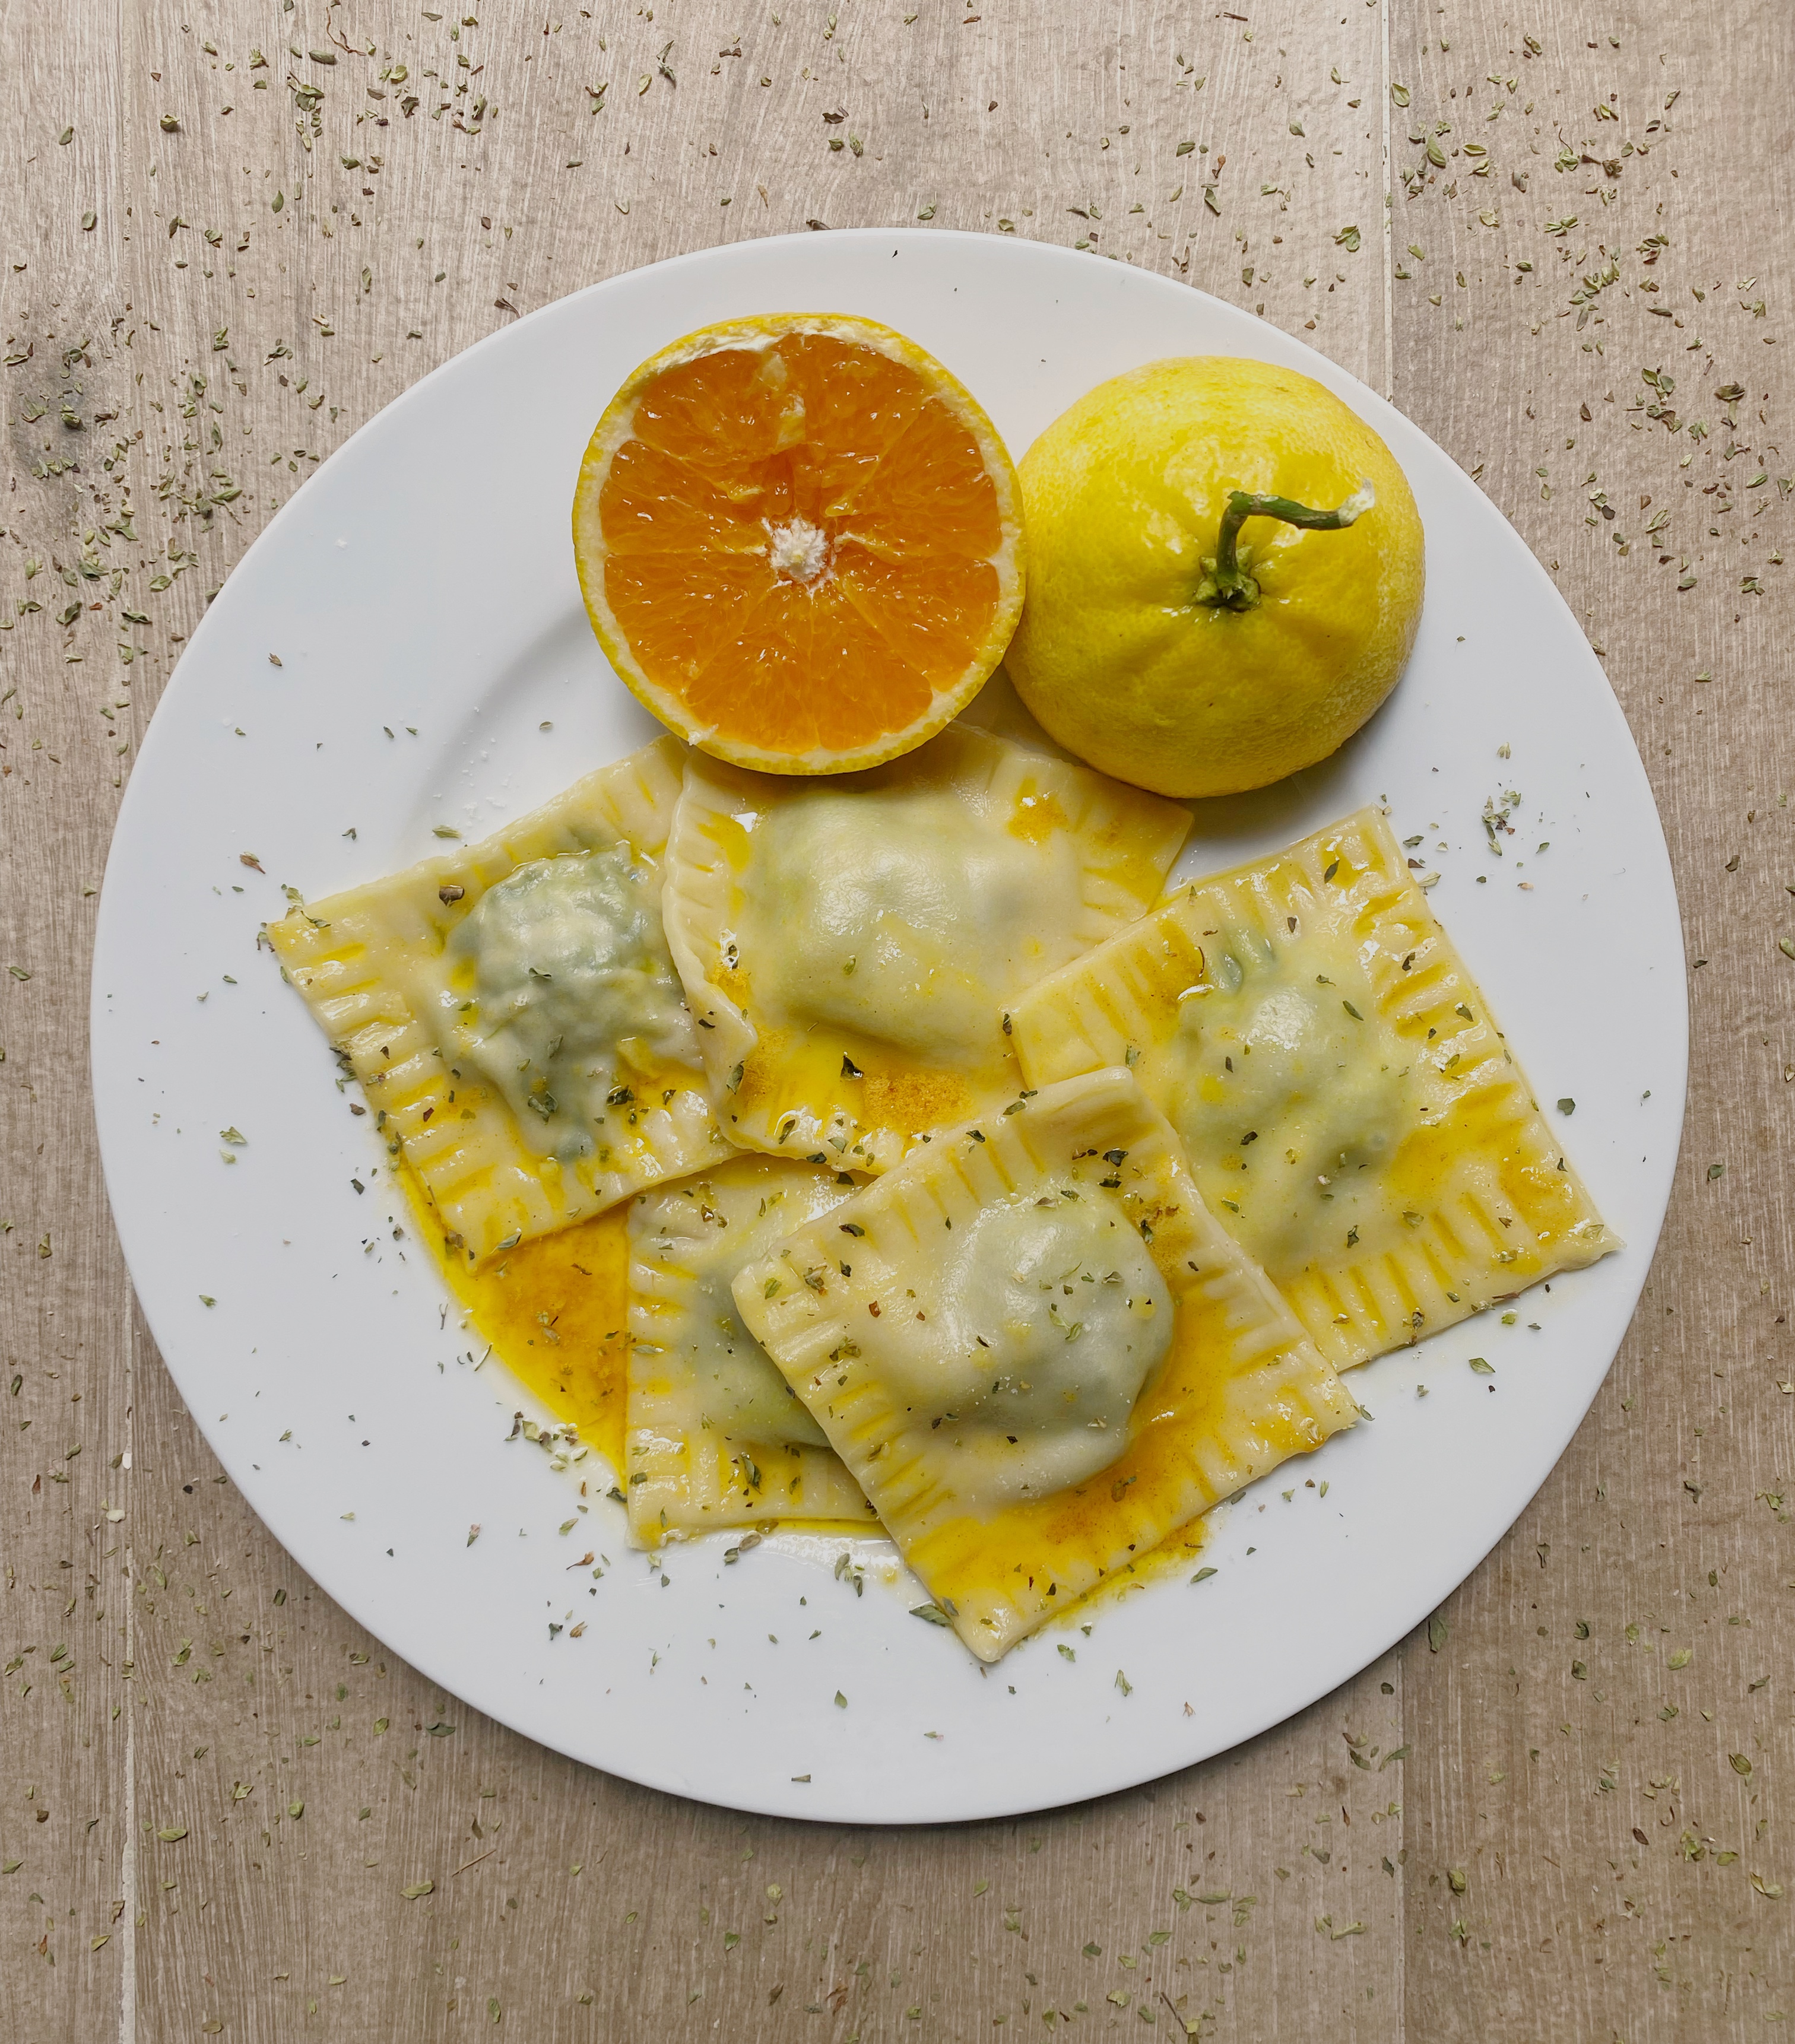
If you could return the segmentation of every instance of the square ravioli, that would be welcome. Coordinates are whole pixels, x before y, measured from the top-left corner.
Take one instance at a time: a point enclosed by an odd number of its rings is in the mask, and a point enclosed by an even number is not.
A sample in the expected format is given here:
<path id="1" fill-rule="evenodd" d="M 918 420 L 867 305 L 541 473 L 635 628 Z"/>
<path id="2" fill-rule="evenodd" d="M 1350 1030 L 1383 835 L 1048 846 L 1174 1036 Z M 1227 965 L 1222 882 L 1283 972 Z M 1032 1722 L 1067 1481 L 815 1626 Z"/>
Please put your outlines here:
<path id="1" fill-rule="evenodd" d="M 1014 1097 L 1020 1085 L 1006 1014 L 1026 986 L 1123 927 L 1151 905 L 1190 827 L 1186 809 L 1074 766 L 959 725 L 887 766 L 828 778 L 760 775 L 693 754 L 669 848 L 666 924 L 728 1135 L 746 1147 L 878 1171 L 893 1164 L 926 1132 L 971 1118 Z"/>
<path id="2" fill-rule="evenodd" d="M 1197 1184 L 1217 1216 L 1278 1286 L 1324 1354 L 1344 1368 L 1454 1323 L 1555 1272 L 1586 1266 L 1617 1247 L 1542 1114 L 1485 1001 L 1432 912 L 1382 815 L 1370 807 L 1276 855 L 1182 889 L 1150 917 L 1033 989 L 1015 1010 L 1015 1042 L 1032 1085 L 1124 1060 L 1182 1138 Z"/>
<path id="3" fill-rule="evenodd" d="M 832 1170 L 773 1157 L 743 1154 L 678 1185 L 640 1194 L 630 1203 L 628 1405 L 625 1485 L 631 1537 L 645 1548 L 713 1528 L 768 1523 L 782 1517 L 873 1524 L 872 1509 L 815 1421 L 738 1316 L 731 1289 L 735 1276 L 785 1235 L 842 1205 L 855 1189 Z"/>
<path id="4" fill-rule="evenodd" d="M 980 1660 L 994 1661 L 1024 1635 L 1224 1497 L 1354 1422 L 1357 1407 L 1274 1289 L 1209 1214 L 1185 1168 L 1174 1134 L 1124 1070 L 1106 1070 L 1041 1090 L 978 1124 L 940 1135 L 847 1202 L 797 1231 L 736 1279 L 736 1308 L 817 1419 L 940 1608 Z"/>
<path id="5" fill-rule="evenodd" d="M 684 747 L 669 737 L 586 776 L 552 801 L 479 843 L 293 911 L 267 931 L 283 970 L 367 1093 L 390 1149 L 402 1152 L 436 1205 L 450 1250 L 468 1262 L 588 1217 L 650 1182 L 680 1177 L 728 1154 L 709 1092 L 694 1027 L 668 954 L 660 918 L 661 861 L 681 782 Z"/>

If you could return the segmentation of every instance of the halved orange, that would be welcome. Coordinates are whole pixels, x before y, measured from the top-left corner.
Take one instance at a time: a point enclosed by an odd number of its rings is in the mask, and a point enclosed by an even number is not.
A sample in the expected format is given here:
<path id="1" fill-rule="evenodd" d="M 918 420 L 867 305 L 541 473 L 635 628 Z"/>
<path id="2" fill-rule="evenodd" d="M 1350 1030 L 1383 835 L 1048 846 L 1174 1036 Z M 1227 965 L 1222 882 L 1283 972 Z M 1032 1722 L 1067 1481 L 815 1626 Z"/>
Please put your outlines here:
<path id="1" fill-rule="evenodd" d="M 863 317 L 778 313 L 701 328 L 656 354 L 631 375 L 599 421 L 582 463 L 573 509 L 575 553 L 590 622 L 612 665 L 654 715 L 698 747 L 739 765 L 798 774 L 868 767 L 921 745 L 970 701 L 1001 659 L 1020 615 L 1024 590 L 1020 489 L 1010 457 L 982 407 L 940 363 L 896 331 Z"/>

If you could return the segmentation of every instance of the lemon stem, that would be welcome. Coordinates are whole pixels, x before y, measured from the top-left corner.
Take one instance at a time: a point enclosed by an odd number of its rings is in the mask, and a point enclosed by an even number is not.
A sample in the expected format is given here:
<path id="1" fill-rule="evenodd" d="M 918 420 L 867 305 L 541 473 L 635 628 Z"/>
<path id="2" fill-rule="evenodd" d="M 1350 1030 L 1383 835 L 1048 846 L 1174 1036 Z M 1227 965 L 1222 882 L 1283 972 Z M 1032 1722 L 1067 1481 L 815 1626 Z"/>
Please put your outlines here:
<path id="1" fill-rule="evenodd" d="M 1240 527 L 1248 517 L 1271 517 L 1305 530 L 1333 531 L 1349 527 L 1376 501 L 1372 485 L 1366 480 L 1341 504 L 1332 510 L 1316 509 L 1284 497 L 1235 490 L 1230 492 L 1220 528 L 1217 555 L 1197 593 L 1197 601 L 1242 613 L 1258 605 L 1262 594 L 1258 582 L 1240 565 L 1236 551 Z"/>

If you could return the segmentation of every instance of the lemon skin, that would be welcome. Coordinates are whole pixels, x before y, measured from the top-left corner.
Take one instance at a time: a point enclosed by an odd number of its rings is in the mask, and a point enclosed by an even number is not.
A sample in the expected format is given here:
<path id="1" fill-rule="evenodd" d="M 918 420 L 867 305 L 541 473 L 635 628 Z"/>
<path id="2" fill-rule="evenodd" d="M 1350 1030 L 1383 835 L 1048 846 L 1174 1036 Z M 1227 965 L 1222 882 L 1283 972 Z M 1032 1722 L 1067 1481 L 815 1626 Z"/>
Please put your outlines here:
<path id="1" fill-rule="evenodd" d="M 1098 385 L 1047 428 L 1019 465 L 1031 563 L 1026 601 L 1005 663 L 1024 703 L 1054 740 L 1101 771 L 1168 797 L 1228 795 L 1264 786 L 1328 756 L 1371 716 L 1400 678 L 1418 628 L 1424 586 L 1423 525 L 1405 474 L 1381 437 L 1336 396 L 1299 372 L 1247 359 L 1199 357 L 1160 360 Z M 1305 531 L 1266 517 L 1250 518 L 1242 529 L 1240 556 L 1262 590 L 1255 607 L 1238 612 L 1197 600 L 1230 491 L 1243 489 L 1331 509 L 1364 482 L 1371 483 L 1376 502 L 1349 528 Z"/>

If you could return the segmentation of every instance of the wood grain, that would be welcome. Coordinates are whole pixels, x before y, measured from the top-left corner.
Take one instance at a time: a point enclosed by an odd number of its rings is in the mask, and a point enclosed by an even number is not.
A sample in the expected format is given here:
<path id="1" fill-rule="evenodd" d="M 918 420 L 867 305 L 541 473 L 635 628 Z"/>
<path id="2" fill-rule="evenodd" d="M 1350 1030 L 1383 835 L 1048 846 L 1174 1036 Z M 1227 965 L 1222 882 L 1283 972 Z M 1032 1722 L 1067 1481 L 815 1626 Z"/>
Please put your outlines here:
<path id="1" fill-rule="evenodd" d="M 23 2040 L 691 2035 L 878 2038 L 1174 2021 L 1211 2037 L 1758 2038 L 1794 2014 L 1787 1819 L 1795 1359 L 1789 1345 L 1792 934 L 1785 501 L 1791 39 L 1781 0 L 1734 0 L 1724 21 L 1684 0 L 1508 8 L 1499 0 L 1287 0 L 1202 13 L 1133 0 L 1099 11 L 1030 0 L 812 0 L 740 13 L 710 1 L 465 16 L 381 6 L 6 5 L 0 10 L 8 482 L 0 555 L 1 943 L 0 1009 L 0 1347 L 8 1385 L 0 1565 L 0 2021 Z M 1538 1500 L 1432 1628 L 1289 1724 L 1218 1761 L 1105 1803 L 1014 1823 L 900 1833 L 783 1824 L 687 1804 L 576 1767 L 461 1708 L 365 1636 L 284 1557 L 218 1471 L 137 1319 L 105 1208 L 86 1099 L 84 1016 L 94 888 L 136 740 L 203 604 L 298 478 L 423 371 L 516 316 L 596 278 L 722 240 L 914 220 L 1091 246 L 1256 309 L 1394 395 L 1516 521 L 1601 647 L 1658 791 L 1685 908 L 1696 1039 L 1684 1168 L 1645 1304 L 1596 1409 Z"/>
<path id="2" fill-rule="evenodd" d="M 1751 1883 L 1791 1888 L 1790 1838 L 1775 1803 L 1793 1758 L 1785 1677 L 1792 1635 L 1783 1471 L 1795 1463 L 1789 1339 L 1789 963 L 1776 943 L 1795 924 L 1789 809 L 1795 751 L 1777 701 L 1789 678 L 1785 594 L 1768 557 L 1788 542 L 1774 443 L 1795 390 L 1770 302 L 1769 267 L 1794 191 L 1785 145 L 1737 163 L 1744 106 L 1789 83 L 1789 17 L 1772 6 L 1735 10 L 1724 50 L 1684 8 L 1637 9 L 1597 25 L 1589 8 L 1559 5 L 1521 20 L 1494 5 L 1407 21 L 1392 64 L 1410 91 L 1397 159 L 1428 175 L 1393 210 L 1405 279 L 1394 286 L 1398 401 L 1484 482 L 1546 563 L 1598 647 L 1639 743 L 1665 823 L 1684 909 L 1694 1043 L 1683 1156 L 1665 1242 L 1630 1336 L 1589 1420 L 1531 1509 L 1451 1606 L 1448 1647 L 1412 1664 L 1407 1692 L 1409 2021 L 1430 2039 L 1482 2038 L 1500 2020 L 1523 2034 L 1729 2038 L 1765 2034 L 1771 2011 L 1794 2008 L 1786 1899 L 1766 1900 Z M 1446 171 L 1406 139 L 1445 121 Z M 1474 136 L 1489 150 L 1484 178 L 1453 147 Z M 1730 408 L 1714 394 L 1738 382 L 1747 394 Z"/>

